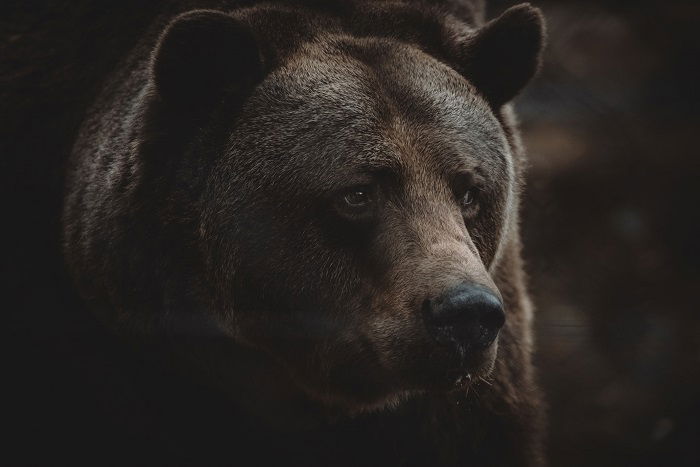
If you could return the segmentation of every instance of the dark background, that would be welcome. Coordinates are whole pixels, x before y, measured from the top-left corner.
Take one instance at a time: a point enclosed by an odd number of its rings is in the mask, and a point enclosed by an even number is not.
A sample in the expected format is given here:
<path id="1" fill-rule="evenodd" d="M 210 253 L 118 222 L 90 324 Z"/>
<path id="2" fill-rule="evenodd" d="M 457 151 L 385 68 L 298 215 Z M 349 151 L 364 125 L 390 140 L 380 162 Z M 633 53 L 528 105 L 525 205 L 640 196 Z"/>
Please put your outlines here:
<path id="1" fill-rule="evenodd" d="M 700 287 L 700 189 L 700 155 L 695 144 L 700 122 L 698 111 L 700 8 L 699 1 L 533 1 L 546 12 L 550 36 L 543 72 L 517 102 L 531 165 L 524 199 L 523 234 L 531 287 L 537 310 L 537 362 L 550 407 L 550 455 L 553 466 L 700 466 L 700 317 L 695 293 Z M 155 7 L 129 0 L 96 18 L 80 11 L 79 2 L 53 2 L 42 8 L 3 4 L 0 16 L 0 160 L 3 178 L 3 288 L 9 325 L 3 326 L 5 404 L 3 418 L 11 434 L 7 452 L 15 463 L 86 461 L 108 457 L 114 463 L 131 459 L 124 451 L 173 452 L 187 462 L 186 438 L 192 446 L 226 445 L 226 401 L 142 363 L 138 355 L 127 352 L 81 308 L 63 271 L 58 236 L 63 164 L 71 142 L 66 140 L 80 122 L 82 106 L 93 97 L 96 87 L 89 77 L 106 69 L 132 44 L 117 32 L 124 26 L 147 22 Z M 491 1 L 491 17 L 515 2 Z M 179 406 L 177 421 L 170 412 Z M 186 401 L 200 400 L 195 409 Z"/>
<path id="2" fill-rule="evenodd" d="M 549 402 L 551 426 L 550 447 L 553 465 L 588 466 L 596 465 L 623 466 L 700 465 L 700 311 L 696 294 L 700 286 L 700 160 L 697 142 L 700 120 L 697 106 L 700 81 L 700 1 L 555 1 L 534 3 L 543 6 L 550 34 L 543 72 L 517 103 L 531 162 L 524 209 L 524 234 L 525 252 L 537 314 L 538 363 Z"/>

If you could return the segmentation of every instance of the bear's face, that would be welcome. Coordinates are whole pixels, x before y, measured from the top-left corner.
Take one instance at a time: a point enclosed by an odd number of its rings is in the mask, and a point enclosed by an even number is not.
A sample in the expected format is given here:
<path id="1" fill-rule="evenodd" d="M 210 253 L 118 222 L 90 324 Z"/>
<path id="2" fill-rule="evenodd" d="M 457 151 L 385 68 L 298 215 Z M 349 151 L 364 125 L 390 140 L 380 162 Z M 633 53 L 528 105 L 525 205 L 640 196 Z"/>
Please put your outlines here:
<path id="1" fill-rule="evenodd" d="M 252 87 L 209 174 L 203 196 L 199 236 L 208 281 L 212 284 L 211 312 L 233 340 L 267 353 L 287 369 L 302 389 L 322 401 L 356 409 L 380 407 L 417 392 L 451 390 L 464 375 L 487 375 L 494 362 L 501 319 L 486 330 L 482 321 L 433 323 L 436 309 L 468 315 L 475 306 L 503 314 L 500 296 L 488 270 L 497 258 L 514 205 L 515 175 L 509 145 L 490 101 L 452 67 L 409 45 L 391 39 L 357 38 L 329 33 L 306 43 Z M 479 293 L 464 292 L 464 283 Z"/>
<path id="2" fill-rule="evenodd" d="M 344 41 L 309 47 L 265 79 L 249 99 L 223 156 L 211 174 L 205 204 L 211 211 L 203 222 L 217 285 L 230 298 L 224 302 L 228 328 L 237 339 L 267 351 L 284 363 L 309 390 L 330 398 L 341 397 L 370 402 L 405 391 L 452 385 L 461 372 L 487 372 L 493 362 L 496 344 L 465 356 L 437 343 L 425 327 L 423 304 L 465 280 L 495 289 L 487 270 L 498 248 L 514 183 L 511 157 L 501 127 L 487 105 L 455 71 L 413 48 L 386 41 Z"/>

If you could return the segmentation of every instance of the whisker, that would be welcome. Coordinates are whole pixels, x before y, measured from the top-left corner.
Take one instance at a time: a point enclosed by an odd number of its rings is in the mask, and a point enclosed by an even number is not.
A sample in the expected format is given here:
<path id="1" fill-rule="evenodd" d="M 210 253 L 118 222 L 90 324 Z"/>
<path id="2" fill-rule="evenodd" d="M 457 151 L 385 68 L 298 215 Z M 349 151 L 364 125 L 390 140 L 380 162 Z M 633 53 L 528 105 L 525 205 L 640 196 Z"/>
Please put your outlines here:
<path id="1" fill-rule="evenodd" d="M 479 379 L 483 382 L 490 386 L 492 386 L 493 383 L 484 378 L 485 377 L 479 376 Z"/>
<path id="2" fill-rule="evenodd" d="M 545 323 L 540 326 L 552 328 L 587 328 L 588 326 L 589 325 L 583 324 L 569 324 L 549 323 Z"/>

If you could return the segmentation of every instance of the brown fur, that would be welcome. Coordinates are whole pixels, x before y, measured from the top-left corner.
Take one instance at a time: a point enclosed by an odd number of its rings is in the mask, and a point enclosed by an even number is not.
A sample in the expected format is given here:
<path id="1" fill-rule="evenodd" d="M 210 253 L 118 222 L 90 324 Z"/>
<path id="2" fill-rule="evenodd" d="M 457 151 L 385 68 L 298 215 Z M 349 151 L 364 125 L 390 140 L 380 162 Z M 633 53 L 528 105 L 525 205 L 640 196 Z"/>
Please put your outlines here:
<path id="1" fill-rule="evenodd" d="M 523 281 L 517 214 L 523 157 L 507 103 L 535 71 L 541 46 L 541 18 L 532 7 L 517 7 L 481 29 L 475 7 L 457 3 L 454 10 L 416 2 L 356 2 L 296 4 L 263 4 L 231 11 L 205 10 L 161 17 L 112 79 L 91 112 L 76 143 L 64 218 L 67 258 L 84 298 L 117 332 L 146 341 L 164 340 L 238 399 L 254 417 L 274 426 L 317 426 L 371 411 L 431 432 L 429 446 L 446 463 L 485 465 L 540 465 L 541 459 L 540 405 L 531 363 L 531 311 Z M 423 303 L 461 281 L 477 282 L 502 295 L 508 317 L 497 343 L 460 361 L 427 333 L 420 311 Z M 371 186 L 375 197 L 370 220 L 351 219 L 336 209 L 343 192 L 355 186 Z M 459 201 L 467 184 L 478 191 L 478 208 L 460 209 Z M 480 397 L 473 401 L 454 380 L 468 373 L 474 381 L 467 389 Z"/>

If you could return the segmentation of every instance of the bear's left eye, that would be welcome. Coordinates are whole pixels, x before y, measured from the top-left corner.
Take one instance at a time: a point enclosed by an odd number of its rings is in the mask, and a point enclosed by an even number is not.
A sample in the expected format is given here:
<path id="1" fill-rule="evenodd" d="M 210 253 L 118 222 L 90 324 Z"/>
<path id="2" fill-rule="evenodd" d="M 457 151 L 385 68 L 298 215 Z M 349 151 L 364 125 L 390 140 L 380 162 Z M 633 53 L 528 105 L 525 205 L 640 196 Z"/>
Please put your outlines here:
<path id="1" fill-rule="evenodd" d="M 452 182 L 452 186 L 455 199 L 465 217 L 472 217 L 478 210 L 479 201 L 478 196 L 478 188 L 474 182 L 474 178 L 470 172 L 462 172 L 457 174 L 456 174 Z"/>
<path id="2" fill-rule="evenodd" d="M 479 210 L 480 205 L 479 200 L 479 193 L 477 189 L 473 187 L 464 191 L 462 195 L 458 199 L 458 200 L 463 216 L 470 219 L 475 217 Z"/>
<path id="3" fill-rule="evenodd" d="M 467 207 L 473 204 L 474 204 L 475 198 L 475 194 L 473 189 L 468 189 L 470 190 L 467 190 L 463 197 L 461 201 L 461 203 L 463 207 Z"/>

